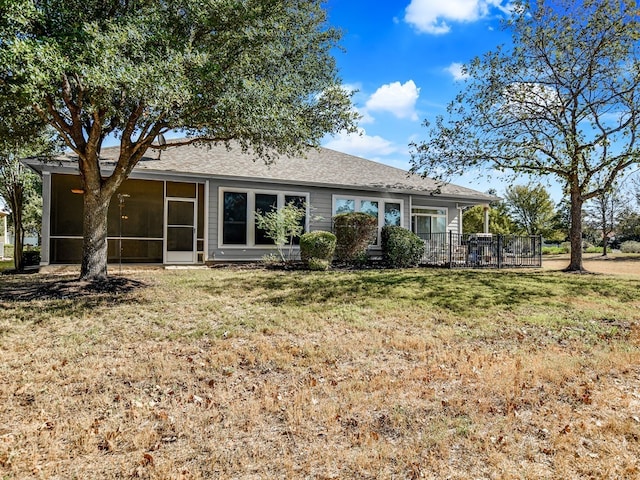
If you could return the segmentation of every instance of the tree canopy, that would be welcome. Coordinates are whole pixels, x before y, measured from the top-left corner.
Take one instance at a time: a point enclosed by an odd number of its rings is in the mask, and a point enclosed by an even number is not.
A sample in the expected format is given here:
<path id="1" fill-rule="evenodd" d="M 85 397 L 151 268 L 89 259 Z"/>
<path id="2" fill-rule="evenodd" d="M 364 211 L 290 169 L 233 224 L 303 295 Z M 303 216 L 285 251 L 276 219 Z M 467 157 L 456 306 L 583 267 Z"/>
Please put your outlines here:
<path id="1" fill-rule="evenodd" d="M 77 157 L 84 190 L 84 242 L 81 278 L 100 279 L 106 278 L 106 212 L 112 195 L 158 136 L 170 131 L 182 131 L 186 140 L 171 145 L 236 141 L 245 149 L 270 162 L 279 154 L 303 154 L 308 147 L 318 145 L 324 134 L 353 129 L 355 117 L 348 94 L 341 87 L 331 53 L 341 34 L 328 25 L 320 1 L 312 0 L 120 0 L 8 0 L 0 5 L 0 102 L 31 106 L 35 118 L 53 127 Z M 120 156 L 113 170 L 103 171 L 98 160 L 101 147 L 108 135 L 120 141 Z"/>
<path id="2" fill-rule="evenodd" d="M 528 185 L 513 185 L 507 188 L 505 194 L 505 202 L 508 212 L 515 224 L 517 230 L 528 235 L 542 235 L 546 238 L 549 237 L 553 230 L 553 222 L 555 215 L 555 205 L 546 189 L 541 185 L 526 184 Z"/>
<path id="3" fill-rule="evenodd" d="M 581 214 L 583 203 L 607 190 L 617 177 L 639 161 L 638 139 L 640 120 L 639 10 L 633 0 L 539 0 L 515 3 L 513 14 L 505 24 L 513 33 L 513 46 L 503 46 L 471 61 L 464 69 L 468 77 L 463 89 L 448 107 L 448 114 L 437 118 L 433 124 L 426 123 L 429 128 L 428 139 L 413 146 L 413 170 L 445 179 L 471 169 L 486 168 L 536 176 L 551 176 L 563 183 L 571 208 L 571 260 L 567 270 L 582 270 L 581 229 Z"/>

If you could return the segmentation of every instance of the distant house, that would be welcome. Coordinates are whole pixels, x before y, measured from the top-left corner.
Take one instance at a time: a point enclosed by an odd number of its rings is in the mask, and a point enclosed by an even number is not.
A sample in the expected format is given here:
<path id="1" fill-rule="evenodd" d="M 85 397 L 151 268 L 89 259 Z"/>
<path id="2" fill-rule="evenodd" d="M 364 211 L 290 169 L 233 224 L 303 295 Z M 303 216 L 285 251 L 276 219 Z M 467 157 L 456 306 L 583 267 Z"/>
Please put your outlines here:
<path id="1" fill-rule="evenodd" d="M 109 261 L 170 264 L 201 264 L 206 262 L 254 261 L 275 250 L 273 244 L 255 224 L 254 211 L 266 212 L 292 202 L 307 206 L 305 230 L 332 230 L 332 216 L 338 213 L 356 211 L 365 212 L 377 217 L 379 227 L 390 224 L 405 227 L 418 233 L 461 232 L 461 208 L 471 205 L 487 203 L 495 197 L 450 183 L 438 189 L 436 182 L 380 163 L 322 148 L 309 151 L 305 158 L 283 156 L 270 166 L 237 148 L 229 150 L 223 146 L 203 147 L 190 145 L 171 148 L 164 151 L 149 150 L 111 201 L 108 223 Z M 26 162 L 43 177 L 43 222 L 41 256 L 43 264 L 78 263 L 81 258 L 82 236 L 82 193 L 75 155 L 67 154 L 54 163 Z M 102 149 L 102 169 L 107 175 L 113 167 L 119 150 L 116 146 Z M 370 250 L 375 254 L 380 248 L 373 245 Z"/>
<path id="2" fill-rule="evenodd" d="M 4 258 L 4 246 L 9 242 L 7 241 L 8 235 L 8 230 L 7 226 L 8 214 L 2 210 L 0 210 L 0 259 Z"/>

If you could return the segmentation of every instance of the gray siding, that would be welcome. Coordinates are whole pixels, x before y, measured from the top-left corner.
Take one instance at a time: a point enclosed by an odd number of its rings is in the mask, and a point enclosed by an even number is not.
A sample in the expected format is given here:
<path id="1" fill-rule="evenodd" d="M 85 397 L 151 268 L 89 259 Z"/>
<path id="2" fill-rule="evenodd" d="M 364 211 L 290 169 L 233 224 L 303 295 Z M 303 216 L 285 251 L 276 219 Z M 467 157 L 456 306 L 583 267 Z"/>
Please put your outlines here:
<path id="1" fill-rule="evenodd" d="M 458 210 L 454 202 L 428 196 L 419 196 L 395 193 L 315 187 L 273 183 L 211 179 L 209 183 L 208 248 L 208 261 L 255 261 L 270 253 L 276 253 L 275 247 L 231 246 L 221 246 L 219 240 L 220 215 L 219 202 L 221 189 L 234 189 L 252 191 L 289 192 L 308 194 L 311 211 L 309 226 L 309 231 L 322 230 L 332 231 L 333 201 L 334 196 L 388 199 L 398 200 L 402 202 L 403 214 L 403 225 L 406 229 L 411 227 L 411 206 L 428 206 L 448 209 L 448 223 L 447 230 L 458 234 Z"/>

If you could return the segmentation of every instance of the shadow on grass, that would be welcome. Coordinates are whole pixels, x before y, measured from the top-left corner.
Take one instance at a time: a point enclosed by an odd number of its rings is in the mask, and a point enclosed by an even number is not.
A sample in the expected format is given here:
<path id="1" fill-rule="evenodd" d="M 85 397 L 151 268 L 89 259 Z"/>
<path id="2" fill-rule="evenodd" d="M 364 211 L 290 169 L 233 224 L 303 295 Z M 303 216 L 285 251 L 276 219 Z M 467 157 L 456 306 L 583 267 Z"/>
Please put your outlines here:
<path id="1" fill-rule="evenodd" d="M 332 272 L 325 274 L 318 274 L 298 272 L 256 277 L 244 280 L 240 275 L 219 288 L 234 287 L 245 295 L 254 296 L 254 303 L 263 303 L 275 306 L 346 305 L 370 307 L 378 303 L 412 303 L 421 308 L 432 306 L 460 313 L 489 307 L 506 309 L 520 305 L 562 305 L 567 298 L 585 296 L 612 297 L 622 302 L 639 300 L 640 281 L 621 281 L 590 276 L 569 276 L 565 274 L 551 274 L 543 272 L 501 272 L 489 271 L 416 269 L 395 271 L 389 270 L 350 272 Z M 201 287 L 211 292 L 212 285 Z"/>
<path id="2" fill-rule="evenodd" d="M 81 281 L 76 278 L 44 277 L 36 277 L 29 275 L 7 275 L 0 278 L 0 301 L 28 302 L 36 300 L 96 299 L 107 297 L 119 297 L 140 288 L 146 287 L 146 283 L 122 277 L 109 277 L 106 281 L 98 282 Z"/>

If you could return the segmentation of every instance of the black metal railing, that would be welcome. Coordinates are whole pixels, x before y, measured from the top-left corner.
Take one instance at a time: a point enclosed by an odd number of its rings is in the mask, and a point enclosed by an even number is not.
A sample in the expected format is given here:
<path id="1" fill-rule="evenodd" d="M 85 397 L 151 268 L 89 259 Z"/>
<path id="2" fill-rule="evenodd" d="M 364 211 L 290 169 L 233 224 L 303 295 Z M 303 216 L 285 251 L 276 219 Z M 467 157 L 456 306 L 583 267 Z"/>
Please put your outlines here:
<path id="1" fill-rule="evenodd" d="M 427 234 L 419 234 L 426 245 L 421 263 L 428 266 L 437 266 L 453 268 L 506 268 L 529 267 L 542 267 L 542 236 L 534 236 L 500 235 L 484 234 L 456 234 L 452 232 L 447 233 Z"/>

